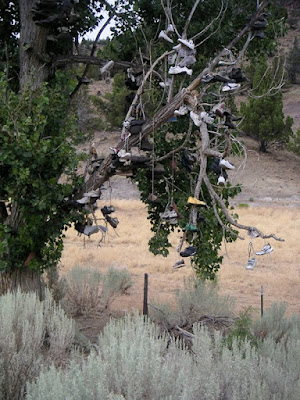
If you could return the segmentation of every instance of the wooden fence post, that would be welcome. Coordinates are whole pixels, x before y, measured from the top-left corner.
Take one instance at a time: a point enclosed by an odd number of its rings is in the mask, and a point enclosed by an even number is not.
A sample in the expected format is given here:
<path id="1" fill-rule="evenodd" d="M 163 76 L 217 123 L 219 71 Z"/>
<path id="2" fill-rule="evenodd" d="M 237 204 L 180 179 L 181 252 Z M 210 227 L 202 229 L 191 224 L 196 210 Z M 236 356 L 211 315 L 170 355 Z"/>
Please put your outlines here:
<path id="1" fill-rule="evenodd" d="M 144 278 L 144 293 L 143 310 L 143 314 L 144 316 L 148 316 L 148 273 L 145 273 Z"/>

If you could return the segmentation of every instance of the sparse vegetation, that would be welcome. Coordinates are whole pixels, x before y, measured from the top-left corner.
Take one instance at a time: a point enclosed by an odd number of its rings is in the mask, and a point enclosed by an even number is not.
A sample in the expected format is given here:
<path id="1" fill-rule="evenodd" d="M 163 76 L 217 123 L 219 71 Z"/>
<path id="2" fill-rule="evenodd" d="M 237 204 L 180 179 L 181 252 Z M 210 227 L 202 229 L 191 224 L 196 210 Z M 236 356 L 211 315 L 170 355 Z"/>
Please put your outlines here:
<path id="1" fill-rule="evenodd" d="M 76 266 L 68 273 L 66 278 L 67 284 L 67 289 L 65 301 L 67 307 L 74 316 L 78 316 L 82 315 L 86 317 L 105 312 L 114 299 L 117 294 L 125 294 L 132 285 L 132 280 L 128 271 L 125 269 L 118 270 L 112 267 L 108 269 L 107 274 L 102 274 L 95 269 L 87 268 Z"/>

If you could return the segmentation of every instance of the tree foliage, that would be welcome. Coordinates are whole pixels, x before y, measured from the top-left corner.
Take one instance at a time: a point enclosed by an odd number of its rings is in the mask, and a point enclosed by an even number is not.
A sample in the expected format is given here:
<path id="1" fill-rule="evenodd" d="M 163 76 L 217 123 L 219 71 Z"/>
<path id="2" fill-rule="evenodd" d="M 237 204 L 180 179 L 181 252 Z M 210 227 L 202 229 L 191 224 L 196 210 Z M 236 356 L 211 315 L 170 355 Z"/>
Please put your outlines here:
<path id="1" fill-rule="evenodd" d="M 278 68 L 278 64 L 274 62 L 268 66 L 267 59 L 263 57 L 253 63 L 252 67 L 255 71 L 253 76 L 252 85 L 253 98 L 250 99 L 248 104 L 244 103 L 241 104 L 241 112 L 244 116 L 244 120 L 241 128 L 259 141 L 261 151 L 266 152 L 269 146 L 277 142 L 287 143 L 289 137 L 292 133 L 291 128 L 293 121 L 289 115 L 284 121 L 282 94 L 280 88 L 276 87 L 276 81 L 282 72 L 282 67 Z M 272 91 L 268 90 L 273 87 Z"/>
<path id="2" fill-rule="evenodd" d="M 80 138 L 72 112 L 66 117 L 68 105 L 67 96 L 69 87 L 64 85 L 66 75 L 60 75 L 53 85 L 45 85 L 38 91 L 32 92 L 29 87 L 19 96 L 8 88 L 3 76 L 0 83 L 1 96 L 0 109 L 2 132 L 0 140 L 0 160 L 1 176 L 0 180 L 1 196 L 1 201 L 10 204 L 11 214 L 1 216 L 5 218 L 5 222 L 0 228 L 0 263 L 1 269 L 10 270 L 17 268 L 22 268 L 27 257 L 30 253 L 34 253 L 35 257 L 30 263 L 30 267 L 41 271 L 59 260 L 63 246 L 62 245 L 63 231 L 70 221 L 79 218 L 76 210 L 71 213 L 63 198 L 70 196 L 82 181 L 74 173 L 79 159 L 77 155 L 75 146 Z M 14 216 L 13 209 L 18 206 L 18 215 Z"/>

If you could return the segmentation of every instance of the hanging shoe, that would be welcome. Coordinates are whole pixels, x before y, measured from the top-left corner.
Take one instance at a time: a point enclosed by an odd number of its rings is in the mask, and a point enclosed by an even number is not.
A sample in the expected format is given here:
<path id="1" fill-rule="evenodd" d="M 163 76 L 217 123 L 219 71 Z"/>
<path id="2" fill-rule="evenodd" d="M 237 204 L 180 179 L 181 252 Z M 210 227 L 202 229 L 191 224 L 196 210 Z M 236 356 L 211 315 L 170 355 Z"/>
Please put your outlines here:
<path id="1" fill-rule="evenodd" d="M 97 190 L 92 190 L 88 192 L 83 194 L 83 196 L 97 198 L 99 198 L 101 194 L 100 189 L 95 189 Z"/>
<path id="2" fill-rule="evenodd" d="M 188 67 L 194 64 L 197 60 L 194 55 L 191 55 L 187 56 L 181 61 L 180 62 L 178 65 L 181 67 Z"/>
<path id="3" fill-rule="evenodd" d="M 152 143 L 147 139 L 142 139 L 140 147 L 140 150 L 145 151 L 152 151 L 153 149 L 153 143 Z"/>
<path id="4" fill-rule="evenodd" d="M 187 114 L 188 112 L 188 108 L 186 106 L 182 105 L 179 109 L 174 111 L 174 115 L 177 116 L 182 116 Z"/>
<path id="5" fill-rule="evenodd" d="M 222 91 L 225 92 L 233 90 L 240 88 L 241 85 L 237 83 L 229 83 L 225 84 L 222 88 Z"/>
<path id="6" fill-rule="evenodd" d="M 256 259 L 254 258 L 249 258 L 247 263 L 245 267 L 246 270 L 253 270 L 255 268 L 256 264 Z"/>
<path id="7" fill-rule="evenodd" d="M 169 24 L 166 30 L 167 35 L 174 33 L 174 26 L 171 24 Z"/>
<path id="8" fill-rule="evenodd" d="M 164 166 L 160 163 L 156 163 L 154 168 L 154 172 L 157 174 L 164 174 L 166 172 Z"/>
<path id="9" fill-rule="evenodd" d="M 203 201 L 200 200 L 195 197 L 192 197 L 190 196 L 187 201 L 188 204 L 193 205 L 203 206 L 207 206 L 207 204 Z"/>
<path id="10" fill-rule="evenodd" d="M 176 61 L 177 55 L 176 53 L 172 54 L 169 54 L 168 57 L 168 64 L 170 65 L 174 65 Z"/>
<path id="11" fill-rule="evenodd" d="M 184 229 L 184 231 L 195 232 L 199 232 L 199 229 L 195 225 L 191 223 L 187 223 Z"/>
<path id="12" fill-rule="evenodd" d="M 224 186 L 226 181 L 224 177 L 221 175 L 218 177 L 218 185 L 223 186 Z"/>
<path id="13" fill-rule="evenodd" d="M 188 246 L 185 250 L 180 252 L 180 256 L 185 257 L 189 257 L 193 256 L 197 254 L 197 249 L 193 246 Z"/>
<path id="14" fill-rule="evenodd" d="M 82 204 L 86 204 L 90 202 L 90 197 L 84 196 L 83 198 L 76 200 L 77 203 Z"/>
<path id="15" fill-rule="evenodd" d="M 236 127 L 233 123 L 232 121 L 232 117 L 227 111 L 226 115 L 225 113 L 223 114 L 227 116 L 226 117 L 224 124 L 226 126 L 231 129 L 236 129 Z"/>
<path id="16" fill-rule="evenodd" d="M 190 49 L 190 50 L 194 50 L 195 47 L 193 42 L 190 38 L 190 40 L 184 39 L 179 38 L 178 41 L 180 44 Z"/>
<path id="17" fill-rule="evenodd" d="M 235 166 L 228 161 L 224 159 L 220 160 L 219 166 L 223 169 L 227 169 L 234 170 L 235 168 Z"/>
<path id="18" fill-rule="evenodd" d="M 166 31 L 162 30 L 159 34 L 158 38 L 164 40 L 169 43 L 173 43 L 173 40 L 167 35 Z"/>
<path id="19" fill-rule="evenodd" d="M 111 70 L 114 65 L 114 61 L 112 60 L 108 61 L 101 69 L 100 67 L 100 74 L 102 75 L 107 71 Z"/>
<path id="20" fill-rule="evenodd" d="M 200 115 L 201 120 L 205 123 L 208 124 L 212 124 L 214 122 L 214 118 L 213 118 L 210 116 L 209 115 L 207 112 L 201 112 Z"/>
<path id="21" fill-rule="evenodd" d="M 147 202 L 154 204 L 159 204 L 161 203 L 161 199 L 156 196 L 156 195 L 152 193 L 153 194 L 150 194 L 147 198 Z"/>
<path id="22" fill-rule="evenodd" d="M 105 207 L 101 208 L 101 211 L 104 217 L 106 217 L 106 215 L 113 213 L 115 210 L 116 209 L 112 206 L 103 206 Z"/>
<path id="23" fill-rule="evenodd" d="M 198 127 L 200 127 L 202 123 L 202 121 L 200 115 L 194 112 L 195 111 L 190 111 L 190 117 L 195 125 Z"/>
<path id="24" fill-rule="evenodd" d="M 114 228 L 116 228 L 118 226 L 119 222 L 117 218 L 115 218 L 117 217 L 113 218 L 109 215 L 106 215 L 105 218 L 108 223 Z"/>
<path id="25" fill-rule="evenodd" d="M 176 211 L 172 210 L 167 210 L 162 213 L 159 213 L 159 217 L 164 220 L 172 219 L 177 218 L 177 214 Z"/>
<path id="26" fill-rule="evenodd" d="M 273 249 L 270 244 L 268 244 L 264 246 L 261 251 L 256 252 L 256 255 L 263 255 L 271 253 L 273 250 Z"/>
<path id="27" fill-rule="evenodd" d="M 187 67 L 171 66 L 169 69 L 168 73 L 172 75 L 175 75 L 185 73 L 190 76 L 191 76 L 193 72 L 192 69 L 188 69 Z"/>
<path id="28" fill-rule="evenodd" d="M 180 260 L 178 261 L 173 265 L 173 269 L 176 269 L 181 268 L 185 266 L 185 264 L 184 260 Z"/>

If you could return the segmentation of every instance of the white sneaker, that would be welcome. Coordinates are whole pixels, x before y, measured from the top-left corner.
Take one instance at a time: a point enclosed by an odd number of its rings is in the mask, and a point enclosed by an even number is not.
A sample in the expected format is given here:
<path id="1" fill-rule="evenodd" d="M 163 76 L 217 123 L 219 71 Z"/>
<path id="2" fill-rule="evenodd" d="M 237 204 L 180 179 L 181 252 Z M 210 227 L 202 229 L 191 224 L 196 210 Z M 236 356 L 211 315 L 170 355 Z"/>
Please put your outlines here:
<path id="1" fill-rule="evenodd" d="M 95 197 L 93 198 L 97 197 L 96 198 L 100 196 L 100 189 L 96 189 L 98 190 L 92 190 L 88 192 L 83 194 L 83 196 L 88 197 Z"/>
<path id="2" fill-rule="evenodd" d="M 200 117 L 202 120 L 204 122 L 208 124 L 212 124 L 214 121 L 214 119 L 213 118 L 209 116 L 207 112 L 201 112 Z"/>
<path id="3" fill-rule="evenodd" d="M 264 246 L 261 251 L 256 252 L 256 255 L 264 255 L 272 252 L 273 250 L 273 249 L 270 244 L 268 244 Z"/>
<path id="4" fill-rule="evenodd" d="M 228 161 L 223 159 L 224 160 L 221 160 L 219 164 L 221 168 L 226 169 L 234 170 L 235 168 L 235 166 Z"/>
<path id="5" fill-rule="evenodd" d="M 167 34 L 174 33 L 174 28 L 172 24 L 169 24 L 166 30 L 166 32 Z"/>
<path id="6" fill-rule="evenodd" d="M 194 55 L 189 55 L 185 57 L 179 64 L 180 67 L 187 67 L 194 64 L 197 60 Z"/>
<path id="7" fill-rule="evenodd" d="M 222 91 L 224 92 L 240 88 L 241 85 L 236 83 L 227 83 L 222 87 Z"/>
<path id="8" fill-rule="evenodd" d="M 111 60 L 107 62 L 100 70 L 101 75 L 105 72 L 109 70 L 113 67 L 114 63 L 114 62 L 115 61 Z"/>
<path id="9" fill-rule="evenodd" d="M 176 61 L 177 55 L 176 53 L 172 54 L 169 54 L 168 57 L 168 64 L 170 65 L 174 65 Z"/>
<path id="10" fill-rule="evenodd" d="M 221 174 L 218 178 L 218 185 L 223 186 L 225 185 L 225 179 Z"/>
<path id="11" fill-rule="evenodd" d="M 200 126 L 202 122 L 200 116 L 196 113 L 192 111 L 190 113 L 190 117 L 194 123 L 197 127 L 201 127 Z"/>
<path id="12" fill-rule="evenodd" d="M 173 48 L 175 51 L 179 51 L 182 47 L 180 43 L 175 46 L 173 46 Z"/>
<path id="13" fill-rule="evenodd" d="M 253 270 L 256 265 L 256 259 L 254 258 L 250 258 L 247 263 L 245 267 L 246 270 Z"/>
<path id="14" fill-rule="evenodd" d="M 86 204 L 90 202 L 90 198 L 86 196 L 84 196 L 84 197 L 78 200 L 76 200 L 77 203 L 82 204 Z"/>
<path id="15" fill-rule="evenodd" d="M 192 50 L 194 50 L 195 47 L 193 41 L 191 40 L 182 39 L 178 39 L 178 42 Z"/>
<path id="16" fill-rule="evenodd" d="M 168 72 L 169 74 L 174 75 L 184 73 L 191 76 L 193 72 L 192 69 L 188 69 L 187 67 L 183 67 L 175 66 L 170 68 Z"/>
<path id="17" fill-rule="evenodd" d="M 99 229 L 97 226 L 94 225 L 90 226 L 86 226 L 83 231 L 83 234 L 88 236 L 92 236 L 91 235 L 96 233 L 99 232 L 100 227 Z"/>
<path id="18" fill-rule="evenodd" d="M 174 111 L 174 115 L 178 116 L 182 116 L 187 114 L 188 112 L 188 110 L 186 106 L 182 105 L 179 109 Z"/>
<path id="19" fill-rule="evenodd" d="M 158 38 L 161 39 L 162 39 L 170 43 L 173 43 L 173 40 L 172 39 L 168 37 L 167 33 L 165 31 L 161 31 L 159 34 Z"/>

